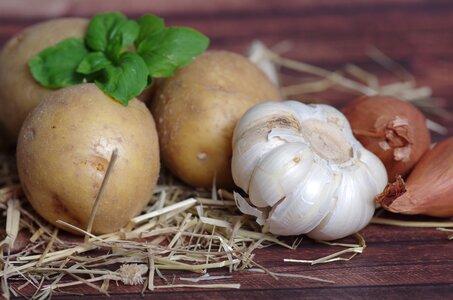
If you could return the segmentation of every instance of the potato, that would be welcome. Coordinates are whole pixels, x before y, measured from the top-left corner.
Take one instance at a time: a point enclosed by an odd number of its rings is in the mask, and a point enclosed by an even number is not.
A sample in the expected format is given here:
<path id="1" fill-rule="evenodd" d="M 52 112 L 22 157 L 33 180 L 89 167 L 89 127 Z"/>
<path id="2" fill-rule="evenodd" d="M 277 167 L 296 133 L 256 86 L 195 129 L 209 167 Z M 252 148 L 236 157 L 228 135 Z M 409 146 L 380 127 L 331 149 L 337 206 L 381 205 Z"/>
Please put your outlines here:
<path id="1" fill-rule="evenodd" d="M 151 105 L 152 112 L 156 120 L 161 147 L 161 156 L 165 165 L 169 168 L 171 172 L 187 183 L 195 187 L 211 187 L 215 176 L 218 187 L 229 188 L 234 187 L 230 168 L 232 152 L 232 136 L 235 124 L 247 109 L 260 102 L 280 99 L 279 91 L 261 71 L 246 58 L 234 53 L 225 51 L 210 51 L 196 58 L 193 63 L 181 69 L 161 84 Z"/>
<path id="2" fill-rule="evenodd" d="M 71 37 L 84 37 L 88 23 L 88 19 L 76 18 L 62 18 L 39 23 L 20 32 L 7 42 L 0 55 L 0 122 L 5 128 L 10 143 L 15 143 L 21 126 L 27 115 L 40 101 L 44 97 L 55 91 L 43 87 L 34 80 L 28 68 L 28 60 L 35 55 L 44 49 L 54 45 L 64 39 Z"/>
<path id="3" fill-rule="evenodd" d="M 59 219 L 85 229 L 89 219 L 94 201 L 97 195 L 114 149 L 118 149 L 118 157 L 100 201 L 92 231 L 96 234 L 112 232 L 126 224 L 130 218 L 138 214 L 149 201 L 159 173 L 159 149 L 156 128 L 151 114 L 143 103 L 134 99 L 125 107 L 100 91 L 94 84 L 81 84 L 58 90 L 42 101 L 29 115 L 24 123 L 18 139 L 17 154 L 18 171 L 23 189 L 28 200 L 39 214 L 54 225 L 61 226 L 55 222 Z"/>

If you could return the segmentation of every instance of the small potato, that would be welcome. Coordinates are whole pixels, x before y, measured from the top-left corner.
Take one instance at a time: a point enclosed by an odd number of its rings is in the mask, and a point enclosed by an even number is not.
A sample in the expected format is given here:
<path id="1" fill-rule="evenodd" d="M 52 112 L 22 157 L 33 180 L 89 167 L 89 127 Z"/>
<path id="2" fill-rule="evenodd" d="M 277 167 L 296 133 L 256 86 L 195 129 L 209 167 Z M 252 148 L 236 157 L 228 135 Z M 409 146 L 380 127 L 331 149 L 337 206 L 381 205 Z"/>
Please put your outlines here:
<path id="1" fill-rule="evenodd" d="M 235 125 L 237 121 L 247 109 L 260 102 L 272 100 L 277 100 L 281 98 L 279 91 L 261 71 L 252 63 L 244 57 L 234 53 L 225 51 L 210 51 L 195 59 L 193 63 L 181 69 L 161 84 L 151 105 L 152 112 L 156 120 L 161 147 L 161 154 L 164 163 L 174 174 L 187 183 L 195 187 L 211 187 L 215 176 L 218 187 L 230 188 L 234 185 L 231 174 L 232 136 Z"/>
<path id="2" fill-rule="evenodd" d="M 5 129 L 10 143 L 15 143 L 21 126 L 27 115 L 40 101 L 44 97 L 56 91 L 41 86 L 34 80 L 29 70 L 28 65 L 29 59 L 37 54 L 44 49 L 54 45 L 66 38 L 73 37 L 84 37 L 88 24 L 88 20 L 80 18 L 62 18 L 39 23 L 20 32 L 7 42 L 0 54 L 0 120 L 1 124 Z"/>
<path id="3" fill-rule="evenodd" d="M 126 224 L 130 218 L 138 214 L 149 201 L 159 173 L 159 149 L 156 128 L 151 114 L 143 103 L 134 99 L 125 107 L 106 95 L 93 84 L 81 84 L 59 90 L 43 100 L 28 116 L 19 135 L 17 150 L 17 161 L 19 174 L 22 186 L 29 201 L 38 213 L 47 220 L 57 226 L 62 226 L 55 222 L 59 219 L 82 228 L 86 229 L 93 205 L 108 166 L 113 149 L 118 149 L 118 156 L 100 202 L 92 229 L 96 235 L 115 231 Z"/>

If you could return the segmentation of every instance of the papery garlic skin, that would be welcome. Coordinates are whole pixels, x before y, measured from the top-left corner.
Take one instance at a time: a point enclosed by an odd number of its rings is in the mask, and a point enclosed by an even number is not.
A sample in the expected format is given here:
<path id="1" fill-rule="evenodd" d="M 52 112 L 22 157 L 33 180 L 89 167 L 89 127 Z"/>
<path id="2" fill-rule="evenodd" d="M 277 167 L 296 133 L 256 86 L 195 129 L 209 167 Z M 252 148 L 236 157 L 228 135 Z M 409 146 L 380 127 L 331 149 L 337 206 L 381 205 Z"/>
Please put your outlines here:
<path id="1" fill-rule="evenodd" d="M 359 231 L 369 223 L 375 208 L 374 197 L 382 191 L 387 183 L 387 173 L 381 161 L 373 154 L 364 148 L 354 137 L 348 122 L 339 111 L 329 105 L 306 105 L 296 101 L 270 102 L 257 105 L 248 111 L 237 124 L 233 137 L 232 175 L 236 185 L 249 194 L 249 203 L 242 198 L 237 198 L 237 205 L 243 213 L 254 215 L 265 230 L 278 235 L 293 235 L 306 234 L 315 239 L 329 240 L 341 238 Z"/>

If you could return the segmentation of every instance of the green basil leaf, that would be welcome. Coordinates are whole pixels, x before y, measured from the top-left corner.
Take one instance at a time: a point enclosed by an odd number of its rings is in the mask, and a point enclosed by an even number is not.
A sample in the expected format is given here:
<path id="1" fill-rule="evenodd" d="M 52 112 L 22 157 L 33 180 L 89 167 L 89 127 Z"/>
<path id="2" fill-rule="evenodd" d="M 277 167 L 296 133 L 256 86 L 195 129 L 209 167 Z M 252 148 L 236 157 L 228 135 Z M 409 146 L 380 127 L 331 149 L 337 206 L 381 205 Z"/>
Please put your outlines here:
<path id="1" fill-rule="evenodd" d="M 123 14 L 116 12 L 109 13 L 105 13 L 99 14 L 93 17 L 89 24 L 86 35 L 86 42 L 88 47 L 95 51 L 106 51 L 107 46 L 114 36 L 118 29 L 122 23 L 126 22 L 126 18 Z"/>
<path id="2" fill-rule="evenodd" d="M 116 62 L 121 54 L 122 44 L 122 37 L 119 35 L 115 35 L 110 41 L 107 45 L 107 47 L 105 51 L 106 55 L 111 61 Z"/>
<path id="3" fill-rule="evenodd" d="M 139 36 L 140 28 L 137 22 L 132 20 L 128 20 L 123 14 L 116 12 L 106 13 L 96 15 L 90 22 L 87 30 L 86 39 L 87 46 L 94 51 L 106 52 L 110 56 L 116 57 L 115 56 L 119 55 L 120 50 L 133 44 L 134 40 Z"/>
<path id="4" fill-rule="evenodd" d="M 85 82 L 95 82 L 99 88 L 126 106 L 129 100 L 137 96 L 146 88 L 153 84 L 153 77 L 168 77 L 177 69 L 191 62 L 193 58 L 200 54 L 208 47 L 209 39 L 198 31 L 188 28 L 166 27 L 162 18 L 154 15 L 144 15 L 137 21 L 129 20 L 122 14 L 118 12 L 97 14 L 89 24 L 84 40 L 72 38 L 63 41 L 42 51 L 36 56 L 29 60 L 29 68 L 34 78 L 42 85 L 49 88 L 59 88 Z"/>
<path id="5" fill-rule="evenodd" d="M 122 48 L 124 48 L 128 47 L 133 44 L 139 35 L 140 31 L 140 27 L 138 23 L 136 21 L 132 20 L 128 20 L 120 26 L 119 31 L 122 38 Z"/>
<path id="6" fill-rule="evenodd" d="M 74 38 L 68 38 L 53 46 L 45 49 L 29 60 L 28 64 L 33 77 L 42 85 L 48 88 L 54 89 L 74 85 L 83 82 L 84 76 L 76 72 L 76 70 L 81 61 L 85 58 L 88 52 L 82 39 Z"/>
<path id="7" fill-rule="evenodd" d="M 148 66 L 149 72 L 152 77 L 167 77 L 173 74 L 179 68 L 191 62 L 197 56 L 203 52 L 209 46 L 209 39 L 201 33 L 191 28 L 177 27 L 169 27 L 149 36 L 140 43 L 138 47 L 137 52 L 144 60 Z"/>
<path id="8" fill-rule="evenodd" d="M 141 17 L 137 22 L 140 28 L 140 31 L 138 36 L 136 40 L 135 41 L 135 46 L 138 47 L 141 42 L 149 36 L 157 33 L 160 31 L 165 29 L 164 20 L 156 15 L 152 15 L 148 14 Z"/>
<path id="9" fill-rule="evenodd" d="M 103 69 L 107 66 L 112 64 L 112 62 L 107 58 L 103 52 L 91 52 L 81 61 L 77 68 L 77 72 L 78 72 L 85 75 L 94 73 Z"/>
<path id="10" fill-rule="evenodd" d="M 146 65 L 142 58 L 137 54 L 132 52 L 123 52 L 120 56 L 116 64 L 114 65 L 109 65 L 99 72 L 99 76 L 95 80 L 96 85 L 107 94 L 114 98 L 124 105 L 127 106 L 129 100 L 139 95 L 144 90 L 148 83 L 149 72 Z"/>

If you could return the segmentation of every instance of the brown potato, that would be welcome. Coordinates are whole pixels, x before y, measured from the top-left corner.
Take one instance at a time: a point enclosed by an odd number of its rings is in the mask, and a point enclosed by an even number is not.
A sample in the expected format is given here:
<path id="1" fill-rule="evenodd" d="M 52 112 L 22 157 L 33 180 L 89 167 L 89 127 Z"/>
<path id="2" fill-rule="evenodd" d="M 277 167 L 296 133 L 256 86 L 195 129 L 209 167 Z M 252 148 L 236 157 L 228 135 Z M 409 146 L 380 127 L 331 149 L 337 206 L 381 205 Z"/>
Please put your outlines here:
<path id="1" fill-rule="evenodd" d="M 0 54 L 0 120 L 1 124 L 5 129 L 10 143 L 15 143 L 21 126 L 27 115 L 40 101 L 44 97 L 54 92 L 54 91 L 41 86 L 33 78 L 28 67 L 28 60 L 39 52 L 48 47 L 52 46 L 66 38 L 73 37 L 84 37 L 88 23 L 88 19 L 76 18 L 62 18 L 39 23 L 20 32 L 7 42 Z"/>
<path id="2" fill-rule="evenodd" d="M 151 114 L 143 103 L 134 99 L 125 107 L 106 95 L 93 84 L 81 84 L 59 90 L 43 100 L 28 116 L 19 135 L 17 150 L 17 162 L 21 184 L 28 199 L 37 212 L 54 225 L 60 226 L 55 222 L 59 219 L 85 229 L 89 219 L 94 201 L 97 195 L 114 149 L 118 149 L 118 158 L 114 166 L 96 214 L 93 230 L 96 234 L 112 232 L 126 224 L 130 218 L 138 214 L 151 198 L 153 188 L 157 180 L 159 171 L 159 149 L 156 128 Z"/>
<path id="3" fill-rule="evenodd" d="M 234 53 L 225 51 L 210 51 L 195 59 L 193 63 L 181 69 L 161 84 L 151 105 L 152 112 L 156 120 L 161 147 L 161 154 L 164 163 L 174 174 L 187 183 L 195 187 L 211 187 L 215 176 L 218 187 L 230 188 L 234 185 L 231 174 L 231 163 L 232 149 L 231 140 L 235 124 L 247 109 L 258 103 L 270 100 L 277 100 L 281 98 L 279 91 L 261 71 L 252 63 L 244 57 Z"/>

